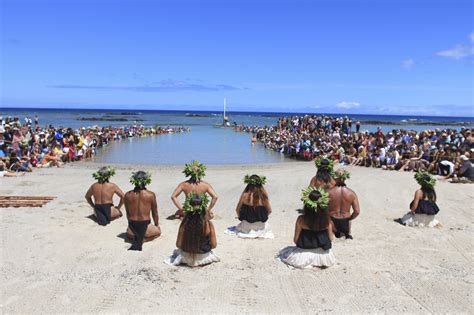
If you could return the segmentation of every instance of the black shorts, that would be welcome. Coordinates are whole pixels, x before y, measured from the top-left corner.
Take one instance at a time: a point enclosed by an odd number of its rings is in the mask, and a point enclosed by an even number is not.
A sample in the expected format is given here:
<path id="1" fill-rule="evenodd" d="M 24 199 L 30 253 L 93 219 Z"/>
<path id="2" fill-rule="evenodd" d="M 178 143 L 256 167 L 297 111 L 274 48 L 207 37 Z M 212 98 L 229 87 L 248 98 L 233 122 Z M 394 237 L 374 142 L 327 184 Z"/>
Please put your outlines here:
<path id="1" fill-rule="evenodd" d="M 346 238 L 349 234 L 350 236 L 350 229 L 349 218 L 338 219 L 338 218 L 331 217 L 331 219 L 336 229 L 336 236 L 339 237 L 340 233 L 343 233 Z"/>
<path id="2" fill-rule="evenodd" d="M 104 226 L 110 223 L 111 219 L 111 210 L 112 204 L 96 204 L 94 208 L 98 223 L 100 225 Z"/>
<path id="3" fill-rule="evenodd" d="M 132 246 L 128 249 L 130 250 L 134 250 L 141 251 L 147 229 L 151 221 L 150 220 L 140 221 L 129 220 L 128 225 L 130 229 L 134 234 L 134 238 L 132 244 Z"/>

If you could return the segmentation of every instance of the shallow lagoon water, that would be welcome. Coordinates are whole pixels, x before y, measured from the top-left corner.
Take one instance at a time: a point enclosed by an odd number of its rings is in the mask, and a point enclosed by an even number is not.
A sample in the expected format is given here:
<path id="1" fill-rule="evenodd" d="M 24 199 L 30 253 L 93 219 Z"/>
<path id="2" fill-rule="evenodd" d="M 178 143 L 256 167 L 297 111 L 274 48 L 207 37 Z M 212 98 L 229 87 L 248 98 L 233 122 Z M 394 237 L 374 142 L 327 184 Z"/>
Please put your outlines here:
<path id="1" fill-rule="evenodd" d="M 194 126 L 189 133 L 167 134 L 142 138 L 133 138 L 120 142 L 116 142 L 109 146 L 101 149 L 99 153 L 95 158 L 95 162 L 106 163 L 123 163 L 165 165 L 183 165 L 191 160 L 198 160 L 204 164 L 254 164 L 271 163 L 292 162 L 293 160 L 286 158 L 281 154 L 264 148 L 262 144 L 251 145 L 251 135 L 247 133 L 235 132 L 230 128 L 223 128 L 200 126 Z"/>

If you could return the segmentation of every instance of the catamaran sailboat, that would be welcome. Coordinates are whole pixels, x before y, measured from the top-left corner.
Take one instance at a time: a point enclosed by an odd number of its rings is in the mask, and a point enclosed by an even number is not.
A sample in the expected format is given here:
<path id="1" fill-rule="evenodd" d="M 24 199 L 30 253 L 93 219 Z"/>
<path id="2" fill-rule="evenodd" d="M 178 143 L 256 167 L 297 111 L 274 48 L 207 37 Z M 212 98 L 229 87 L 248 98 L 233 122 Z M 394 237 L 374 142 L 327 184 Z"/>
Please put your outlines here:
<path id="1" fill-rule="evenodd" d="M 220 124 L 216 124 L 213 126 L 218 127 L 229 127 L 231 126 L 229 122 L 229 118 L 230 117 L 226 116 L 226 98 L 224 98 L 224 106 L 222 119 L 222 123 Z"/>
<path id="2" fill-rule="evenodd" d="M 223 121 L 222 125 L 225 127 L 229 127 L 230 125 L 228 117 L 226 115 L 226 98 L 224 98 L 224 106 L 223 117 Z"/>

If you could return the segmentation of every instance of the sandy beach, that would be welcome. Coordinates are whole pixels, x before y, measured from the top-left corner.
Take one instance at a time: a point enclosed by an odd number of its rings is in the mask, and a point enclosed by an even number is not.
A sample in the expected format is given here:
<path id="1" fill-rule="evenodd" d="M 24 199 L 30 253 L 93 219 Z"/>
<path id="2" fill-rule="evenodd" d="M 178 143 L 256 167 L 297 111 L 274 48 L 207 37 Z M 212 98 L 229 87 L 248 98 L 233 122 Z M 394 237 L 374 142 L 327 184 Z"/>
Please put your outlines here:
<path id="1" fill-rule="evenodd" d="M 301 207 L 300 194 L 315 173 L 314 163 L 294 163 L 289 164 L 230 166 L 209 166 L 206 177 L 220 197 L 214 210 L 218 244 L 216 252 L 222 261 L 203 268 L 171 267 L 163 263 L 163 259 L 172 254 L 180 221 L 165 219 L 175 211 L 170 199 L 174 187 L 183 180 L 182 167 L 147 167 L 117 165 L 117 174 L 112 180 L 126 192 L 132 188 L 128 180 L 131 172 L 142 168 L 154 174 L 150 189 L 157 194 L 162 237 L 145 245 L 142 252 L 126 251 L 130 245 L 124 239 L 127 222 L 124 217 L 104 228 L 87 217 L 93 212 L 83 197 L 93 179 L 91 175 L 100 165 L 92 163 L 79 163 L 59 169 L 43 169 L 19 178 L 1 178 L 0 195 L 58 196 L 43 208 L 0 208 L 1 220 L 1 313 L 302 313 L 395 312 L 420 313 L 473 313 L 473 234 L 474 186 L 437 181 L 440 228 L 412 228 L 402 226 L 392 221 L 408 211 L 408 205 L 418 187 L 411 172 L 392 172 L 360 167 L 348 168 L 353 174 L 347 185 L 358 193 L 362 213 L 353 223 L 353 240 L 335 240 L 332 247 L 339 264 L 327 269 L 292 270 L 274 258 L 279 249 L 292 244 L 295 220 Z M 273 209 L 269 222 L 275 235 L 272 240 L 247 240 L 224 234 L 226 228 L 237 224 L 235 206 L 244 187 L 242 179 L 248 172 L 268 176 L 267 188 Z"/>

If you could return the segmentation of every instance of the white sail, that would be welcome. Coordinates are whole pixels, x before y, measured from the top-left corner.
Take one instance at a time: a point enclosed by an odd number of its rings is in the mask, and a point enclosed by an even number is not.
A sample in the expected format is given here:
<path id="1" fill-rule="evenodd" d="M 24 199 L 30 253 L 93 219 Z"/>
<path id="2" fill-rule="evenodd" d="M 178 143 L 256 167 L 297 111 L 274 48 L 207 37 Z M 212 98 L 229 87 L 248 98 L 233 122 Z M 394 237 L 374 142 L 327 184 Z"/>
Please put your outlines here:
<path id="1" fill-rule="evenodd" d="M 226 98 L 224 98 L 224 104 L 223 119 L 223 126 L 227 126 L 229 125 L 228 121 L 228 117 L 226 115 Z"/>

